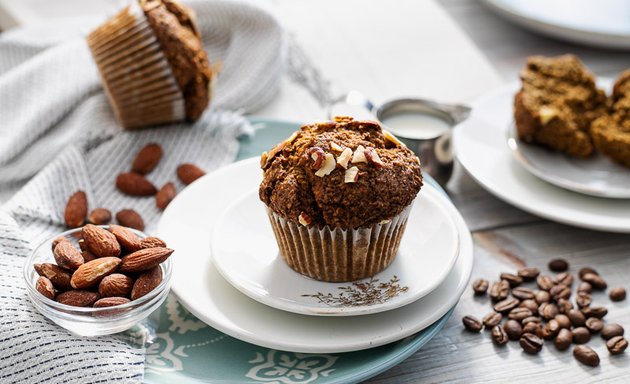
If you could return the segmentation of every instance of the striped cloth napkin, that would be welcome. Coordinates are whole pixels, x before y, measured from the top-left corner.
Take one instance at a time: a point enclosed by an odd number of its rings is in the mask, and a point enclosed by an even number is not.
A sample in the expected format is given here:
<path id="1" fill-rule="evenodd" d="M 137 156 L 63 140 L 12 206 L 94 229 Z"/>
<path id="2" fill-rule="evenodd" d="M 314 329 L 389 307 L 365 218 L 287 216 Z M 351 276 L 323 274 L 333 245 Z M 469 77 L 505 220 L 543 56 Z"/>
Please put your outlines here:
<path id="1" fill-rule="evenodd" d="M 111 382 L 122 383 L 143 381 L 144 349 L 131 346 L 119 336 L 80 338 L 55 325 L 37 312 L 28 299 L 22 275 L 22 267 L 31 250 L 42 241 L 64 230 L 63 213 L 68 197 L 77 190 L 87 191 L 90 208 L 105 207 L 114 212 L 124 208 L 133 208 L 143 216 L 147 232 L 151 233 L 160 214 L 152 198 L 133 198 L 121 194 L 113 187 L 116 174 L 128 170 L 135 153 L 147 143 L 157 142 L 163 147 L 164 155 L 158 167 L 148 177 L 158 188 L 169 181 L 174 181 L 180 191 L 184 186 L 176 180 L 175 169 L 180 163 L 191 162 L 209 172 L 234 160 L 238 149 L 237 137 L 252 128 L 239 113 L 252 111 L 268 102 L 276 92 L 283 69 L 285 39 L 281 27 L 268 9 L 245 2 L 217 0 L 187 2 L 196 12 L 204 43 L 212 61 L 221 60 L 222 67 L 210 109 L 194 125 L 178 124 L 157 129 L 126 132 L 118 127 L 104 94 L 84 37 L 98 22 L 72 22 L 61 25 L 10 31 L 0 34 L 0 192 L 0 201 L 19 188 L 0 208 L 0 383 L 96 383 Z"/>

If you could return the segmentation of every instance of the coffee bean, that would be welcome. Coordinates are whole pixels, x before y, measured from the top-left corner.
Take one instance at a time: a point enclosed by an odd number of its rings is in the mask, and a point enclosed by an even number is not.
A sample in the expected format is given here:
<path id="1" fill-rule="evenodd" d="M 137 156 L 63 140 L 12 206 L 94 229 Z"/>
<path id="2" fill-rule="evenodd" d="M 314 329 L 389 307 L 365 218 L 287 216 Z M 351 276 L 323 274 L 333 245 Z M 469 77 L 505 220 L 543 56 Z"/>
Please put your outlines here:
<path id="1" fill-rule="evenodd" d="M 573 275 L 568 272 L 563 272 L 556 275 L 554 280 L 556 284 L 563 284 L 568 287 L 570 287 L 573 283 L 573 279 L 574 281 Z"/>
<path id="2" fill-rule="evenodd" d="M 605 324 L 602 329 L 601 334 L 602 338 L 606 339 L 607 340 L 613 337 L 618 336 L 623 336 L 624 334 L 624 328 L 620 325 L 615 323 L 611 323 L 609 324 Z"/>
<path id="3" fill-rule="evenodd" d="M 523 282 L 523 278 L 517 275 L 512 274 L 508 273 L 501 273 L 500 275 L 500 279 L 503 280 L 508 281 L 508 282 L 511 288 L 516 287 L 522 284 Z"/>
<path id="4" fill-rule="evenodd" d="M 522 327 L 522 333 L 530 333 L 538 336 L 539 337 L 543 337 L 543 329 L 540 323 L 529 322 Z"/>
<path id="5" fill-rule="evenodd" d="M 573 328 L 573 342 L 576 344 L 583 344 L 588 342 L 591 338 L 591 334 L 587 328 L 583 327 L 576 327 L 578 328 Z"/>
<path id="6" fill-rule="evenodd" d="M 526 333 L 519 339 L 519 343 L 524 352 L 531 354 L 536 354 L 540 352 L 543 346 L 543 340 L 539 337 L 535 335 L 530 333 Z"/>
<path id="7" fill-rule="evenodd" d="M 473 316 L 465 316 L 461 319 L 466 329 L 471 332 L 480 332 L 482 328 L 482 322 L 475 317 Z"/>
<path id="8" fill-rule="evenodd" d="M 557 314 L 559 315 L 555 316 L 554 320 L 556 320 L 560 326 L 560 328 L 569 329 L 571 328 L 571 322 L 568 316 L 564 314 Z"/>
<path id="9" fill-rule="evenodd" d="M 525 318 L 521 321 L 522 326 L 523 325 L 525 325 L 529 323 L 534 323 L 538 324 L 542 323 L 542 320 L 537 316 L 530 316 Z"/>
<path id="10" fill-rule="evenodd" d="M 549 303 L 542 303 L 538 308 L 538 312 L 541 317 L 542 317 L 546 320 L 550 320 L 554 318 L 559 313 L 558 308 L 555 304 Z"/>
<path id="11" fill-rule="evenodd" d="M 595 269 L 588 267 L 584 267 L 579 270 L 578 275 L 581 278 L 579 279 L 583 279 L 584 275 L 588 274 L 589 273 L 596 275 L 600 275 L 599 274 Z"/>
<path id="12" fill-rule="evenodd" d="M 474 291 L 476 295 L 482 295 L 486 293 L 488 289 L 489 283 L 487 280 L 483 279 L 478 279 L 473 282 L 472 286 Z"/>
<path id="13" fill-rule="evenodd" d="M 530 299 L 527 300 L 523 300 L 519 305 L 519 307 L 528 309 L 533 312 L 531 313 L 537 314 L 538 310 L 538 305 L 534 300 Z"/>
<path id="14" fill-rule="evenodd" d="M 485 316 L 482 320 L 483 323 L 486 328 L 486 329 L 490 329 L 497 325 L 499 325 L 503 318 L 503 316 L 499 313 L 493 311 Z"/>
<path id="15" fill-rule="evenodd" d="M 592 286 L 593 289 L 602 290 L 606 289 L 607 288 L 607 284 L 605 280 L 601 277 L 598 275 L 591 273 L 586 273 L 586 274 L 582 276 L 582 280 L 588 283 Z"/>
<path id="16" fill-rule="evenodd" d="M 520 323 L 518 321 L 510 319 L 503 325 L 503 327 L 510 340 L 518 340 L 520 337 L 522 333 L 522 327 Z"/>
<path id="17" fill-rule="evenodd" d="M 598 306 L 594 307 L 586 307 L 581 309 L 586 318 L 594 317 L 600 319 L 604 317 L 608 312 L 606 308 L 601 306 Z"/>
<path id="18" fill-rule="evenodd" d="M 519 269 L 517 273 L 520 277 L 522 277 L 524 281 L 532 281 L 540 274 L 540 270 L 538 268 L 532 267 L 525 267 L 520 269 Z"/>
<path id="19" fill-rule="evenodd" d="M 574 348 L 573 353 L 574 357 L 580 362 L 586 365 L 594 367 L 598 366 L 600 361 L 598 354 L 591 348 L 585 345 L 579 345 Z"/>
<path id="20" fill-rule="evenodd" d="M 548 291 L 543 290 L 539 290 L 535 292 L 535 300 L 538 304 L 542 304 L 544 302 L 548 302 L 551 300 L 551 296 Z"/>
<path id="21" fill-rule="evenodd" d="M 523 287 L 516 287 L 518 288 L 514 288 L 511 292 L 512 296 L 520 300 L 534 299 L 535 296 L 533 291 L 530 289 Z"/>
<path id="22" fill-rule="evenodd" d="M 592 293 L 592 287 L 589 283 L 585 282 L 580 282 L 580 284 L 578 285 L 577 292 L 579 293 L 581 292 L 590 293 L 588 294 Z"/>
<path id="23" fill-rule="evenodd" d="M 575 300 L 578 307 L 580 308 L 589 307 L 592 302 L 592 298 L 591 294 L 584 292 L 578 292 L 578 293 Z"/>
<path id="24" fill-rule="evenodd" d="M 557 302 L 558 309 L 560 313 L 565 314 L 567 314 L 572 308 L 573 310 L 573 305 L 569 300 L 565 299 L 559 299 Z"/>
<path id="25" fill-rule="evenodd" d="M 616 336 L 611 338 L 606 342 L 606 344 L 607 348 L 612 355 L 615 355 L 623 353 L 627 348 L 628 346 L 628 341 L 622 336 Z"/>
<path id="26" fill-rule="evenodd" d="M 571 295 L 571 289 L 567 286 L 563 284 L 557 284 L 551 288 L 549 292 L 554 300 L 557 301 L 561 299 L 568 299 Z"/>
<path id="27" fill-rule="evenodd" d="M 552 278 L 548 276 L 545 275 L 541 275 L 537 277 L 536 281 L 538 288 L 545 291 L 549 291 L 554 285 Z"/>
<path id="28" fill-rule="evenodd" d="M 550 319 L 545 326 L 542 331 L 543 333 L 543 338 L 547 340 L 551 340 L 552 339 L 557 335 L 561 328 L 559 324 L 555 319 Z"/>
<path id="29" fill-rule="evenodd" d="M 509 312 L 508 317 L 510 319 L 516 320 L 520 322 L 524 319 L 533 315 L 532 311 L 527 308 L 524 308 L 518 307 L 513 309 Z"/>
<path id="30" fill-rule="evenodd" d="M 506 299 L 510 292 L 509 282 L 502 280 L 501 281 L 493 283 L 491 287 L 489 292 L 490 298 L 494 301 L 500 301 Z"/>
<path id="31" fill-rule="evenodd" d="M 509 341 L 508 336 L 505 330 L 499 325 L 495 325 L 491 330 L 491 337 L 493 342 L 498 345 L 504 345 Z"/>
<path id="32" fill-rule="evenodd" d="M 604 325 L 603 321 L 597 318 L 593 317 L 586 319 L 585 323 L 585 327 L 593 334 L 599 333 L 602 330 Z"/>
<path id="33" fill-rule="evenodd" d="M 569 348 L 572 343 L 573 338 L 573 334 L 572 333 L 569 329 L 564 328 L 559 331 L 559 332 L 554 341 L 555 346 L 559 350 L 565 350 Z"/>
<path id="34" fill-rule="evenodd" d="M 626 292 L 625 288 L 621 287 L 611 288 L 609 295 L 610 300 L 611 300 L 615 302 L 622 301 L 626 299 Z"/>
<path id="35" fill-rule="evenodd" d="M 586 321 L 584 314 L 580 311 L 576 309 L 571 309 L 567 314 L 568 318 L 570 319 L 571 323 L 574 327 L 584 326 Z"/>
<path id="36" fill-rule="evenodd" d="M 551 260 L 548 264 L 548 268 L 552 271 L 557 272 L 562 272 L 566 271 L 569 267 L 569 263 L 564 259 L 557 258 L 559 259 L 555 259 Z"/>
<path id="37" fill-rule="evenodd" d="M 513 298 L 508 298 L 499 302 L 494 305 L 494 309 L 496 312 L 505 313 L 509 312 L 520 304 L 520 300 Z"/>

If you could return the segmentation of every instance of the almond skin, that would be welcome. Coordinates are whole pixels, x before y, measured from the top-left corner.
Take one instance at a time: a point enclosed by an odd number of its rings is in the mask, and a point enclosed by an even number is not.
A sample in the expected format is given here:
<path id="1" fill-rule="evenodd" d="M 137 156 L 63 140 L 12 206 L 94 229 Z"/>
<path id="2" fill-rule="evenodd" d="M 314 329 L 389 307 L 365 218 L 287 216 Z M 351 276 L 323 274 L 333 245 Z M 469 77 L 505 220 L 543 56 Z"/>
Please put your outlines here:
<path id="1" fill-rule="evenodd" d="M 167 245 L 162 239 L 156 237 L 150 236 L 141 240 L 141 247 L 142 249 L 147 248 L 151 248 L 160 247 L 164 248 L 168 246 Z"/>
<path id="2" fill-rule="evenodd" d="M 97 208 L 92 210 L 88 216 L 88 220 L 91 224 L 98 225 L 103 225 L 107 224 L 111 221 L 112 217 L 111 213 L 108 209 L 102 208 Z"/>
<path id="3" fill-rule="evenodd" d="M 75 270 L 85 262 L 81 253 L 70 241 L 66 239 L 58 242 L 53 252 L 57 265 L 63 268 Z"/>
<path id="4" fill-rule="evenodd" d="M 103 278 L 99 285 L 98 290 L 101 297 L 129 297 L 134 284 L 134 280 L 130 277 L 119 273 L 114 273 Z"/>
<path id="5" fill-rule="evenodd" d="M 44 296 L 52 300 L 54 300 L 55 296 L 55 290 L 53 285 L 51 281 L 47 278 L 43 276 L 41 276 L 37 279 L 36 284 L 36 290 Z"/>
<path id="6" fill-rule="evenodd" d="M 158 209 L 163 210 L 167 207 L 177 194 L 176 187 L 172 182 L 168 182 L 157 192 L 156 197 L 156 205 Z"/>
<path id="7" fill-rule="evenodd" d="M 109 307 L 113 306 L 120 305 L 130 302 L 131 301 L 127 298 L 121 297 L 105 297 L 107 298 L 102 298 L 96 301 L 93 305 L 94 308 Z"/>
<path id="8" fill-rule="evenodd" d="M 173 252 L 173 250 L 168 248 L 147 248 L 135 252 L 123 257 L 122 262 L 119 267 L 119 272 L 139 272 L 148 270 L 158 265 L 167 259 Z"/>
<path id="9" fill-rule="evenodd" d="M 98 258 L 100 257 L 119 256 L 121 252 L 121 248 L 115 236 L 110 232 L 100 227 L 91 224 L 87 224 L 82 229 L 82 235 L 88 251 Z"/>
<path id="10" fill-rule="evenodd" d="M 87 197 L 84 191 L 78 191 L 71 195 L 67 202 L 64 215 L 65 223 L 68 228 L 78 228 L 84 224 L 87 213 L 88 208 Z"/>
<path id="11" fill-rule="evenodd" d="M 163 153 L 162 149 L 160 145 L 155 143 L 150 143 L 143 147 L 137 154 L 135 158 L 132 163 L 132 171 L 141 174 L 147 174 L 151 172 L 158 164 L 162 157 Z"/>
<path id="12" fill-rule="evenodd" d="M 71 272 L 56 265 L 51 263 L 44 263 L 40 264 L 34 264 L 34 268 L 39 275 L 45 277 L 52 282 L 53 286 L 59 290 L 64 291 L 72 289 L 71 283 L 70 283 L 72 274 Z"/>
<path id="13" fill-rule="evenodd" d="M 121 259 L 117 257 L 102 257 L 81 265 L 73 274 L 71 280 L 72 287 L 76 289 L 85 289 L 93 287 L 97 284 L 106 276 L 114 272 L 121 262 Z"/>
<path id="14" fill-rule="evenodd" d="M 162 271 L 161 267 L 159 265 L 142 273 L 136 280 L 133 286 L 131 293 L 131 300 L 135 300 L 149 293 L 159 285 L 163 278 Z"/>
<path id="15" fill-rule="evenodd" d="M 116 214 L 116 219 L 119 224 L 123 226 L 135 229 L 140 231 L 144 231 L 144 222 L 141 216 L 135 211 L 131 209 L 123 209 Z"/>
<path id="16" fill-rule="evenodd" d="M 60 303 L 72 306 L 81 307 L 85 307 L 93 305 L 99 298 L 98 293 L 89 291 L 81 290 L 72 290 L 60 294 L 56 296 L 56 301 Z"/>
<path id="17" fill-rule="evenodd" d="M 122 193 L 133 196 L 151 196 L 156 194 L 157 190 L 155 186 L 142 175 L 134 172 L 126 172 L 118 175 L 116 179 L 116 188 Z"/>
<path id="18" fill-rule="evenodd" d="M 121 246 L 126 250 L 130 252 L 134 252 L 138 250 L 142 249 L 141 243 L 141 239 L 133 232 L 127 228 L 117 225 L 113 224 L 109 226 L 109 231 L 114 235 Z"/>
<path id="19" fill-rule="evenodd" d="M 185 163 L 180 165 L 177 169 L 177 175 L 180 181 L 186 185 L 190 184 L 199 178 L 205 175 L 205 171 L 193 164 Z"/>

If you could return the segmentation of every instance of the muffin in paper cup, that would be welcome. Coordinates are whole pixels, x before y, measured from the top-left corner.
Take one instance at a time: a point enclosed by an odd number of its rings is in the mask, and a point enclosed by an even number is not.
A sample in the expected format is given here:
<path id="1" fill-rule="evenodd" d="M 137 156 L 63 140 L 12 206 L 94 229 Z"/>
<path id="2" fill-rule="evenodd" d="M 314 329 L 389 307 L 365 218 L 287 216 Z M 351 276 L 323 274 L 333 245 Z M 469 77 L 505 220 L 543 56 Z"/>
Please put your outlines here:
<path id="1" fill-rule="evenodd" d="M 209 103 L 213 74 L 194 21 L 194 12 L 173 0 L 135 0 L 91 33 L 86 40 L 99 70 L 104 88 L 115 115 L 122 126 L 127 129 L 198 119 Z"/>
<path id="2" fill-rule="evenodd" d="M 282 257 L 288 266 L 299 273 L 318 280 L 332 282 L 346 282 L 371 277 L 388 267 L 395 259 L 414 200 L 422 185 L 422 178 L 419 159 L 391 134 L 383 130 L 377 122 L 355 120 L 341 116 L 334 121 L 303 126 L 300 130 L 262 156 L 263 180 L 259 189 L 259 196 L 266 205 L 269 218 Z"/>

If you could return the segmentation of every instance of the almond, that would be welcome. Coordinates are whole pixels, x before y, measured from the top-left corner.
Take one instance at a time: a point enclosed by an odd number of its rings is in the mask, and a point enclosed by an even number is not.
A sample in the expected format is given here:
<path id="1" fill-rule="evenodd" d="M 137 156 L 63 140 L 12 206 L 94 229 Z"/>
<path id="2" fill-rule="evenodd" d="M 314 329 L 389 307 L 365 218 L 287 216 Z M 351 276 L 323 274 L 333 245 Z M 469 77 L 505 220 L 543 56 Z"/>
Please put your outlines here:
<path id="1" fill-rule="evenodd" d="M 380 158 L 376 149 L 372 147 L 367 147 L 364 152 L 364 154 L 368 162 L 369 163 L 373 164 L 376 168 L 380 168 L 384 166 L 384 164 Z"/>
<path id="2" fill-rule="evenodd" d="M 141 240 L 141 248 L 145 248 L 164 247 L 162 248 L 167 247 L 167 245 L 162 239 L 155 237 L 150 236 Z"/>
<path id="3" fill-rule="evenodd" d="M 103 225 L 107 224 L 111 221 L 112 217 L 111 213 L 108 209 L 102 208 L 97 208 L 92 210 L 88 216 L 88 222 L 89 222 L 95 225 Z"/>
<path id="4" fill-rule="evenodd" d="M 105 297 L 107 298 L 102 298 L 96 301 L 93 305 L 94 308 L 98 308 L 115 306 L 124 304 L 129 302 L 131 301 L 127 298 L 121 297 Z"/>
<path id="5" fill-rule="evenodd" d="M 152 268 L 141 274 L 136 280 L 133 286 L 131 293 L 131 300 L 135 300 L 141 297 L 146 295 L 158 286 L 162 280 L 163 276 L 161 267 L 159 265 Z"/>
<path id="6" fill-rule="evenodd" d="M 41 264 L 34 264 L 34 268 L 39 275 L 45 277 L 51 281 L 54 287 L 59 290 L 64 291 L 72 289 L 70 281 L 72 276 L 71 272 L 56 265 L 51 263 L 43 263 Z"/>
<path id="7" fill-rule="evenodd" d="M 66 226 L 69 228 L 76 228 L 81 226 L 84 224 L 87 213 L 88 208 L 87 197 L 84 191 L 78 191 L 71 195 L 67 202 L 64 215 Z"/>
<path id="8" fill-rule="evenodd" d="M 195 165 L 189 163 L 185 163 L 180 165 L 177 169 L 177 175 L 180 181 L 186 185 L 190 184 L 199 178 L 205 175 L 205 172 Z"/>
<path id="9" fill-rule="evenodd" d="M 148 196 L 155 195 L 157 191 L 156 187 L 142 175 L 134 172 L 126 172 L 118 175 L 116 179 L 116 188 L 123 193 L 133 196 Z"/>
<path id="10" fill-rule="evenodd" d="M 101 297 L 114 297 L 112 296 L 128 297 L 130 294 L 134 284 L 134 280 L 130 277 L 119 273 L 114 273 L 103 278 L 99 285 L 98 290 Z"/>
<path id="11" fill-rule="evenodd" d="M 129 229 L 125 227 L 118 225 L 113 224 L 109 226 L 109 231 L 114 235 L 121 246 L 126 250 L 130 252 L 134 252 L 138 250 L 142 249 L 141 243 L 141 239 L 133 232 Z"/>
<path id="12" fill-rule="evenodd" d="M 81 252 L 84 260 L 84 263 L 86 263 L 90 261 L 95 260 L 97 257 L 87 250 Z"/>
<path id="13" fill-rule="evenodd" d="M 56 300 L 58 302 L 67 305 L 79 307 L 85 307 L 93 305 L 99 298 L 98 293 L 89 291 L 81 290 L 71 290 L 57 295 Z"/>
<path id="14" fill-rule="evenodd" d="M 52 247 L 51 249 L 54 253 L 54 249 L 58 243 L 65 240 L 65 241 L 69 241 L 70 240 L 63 236 L 60 236 L 56 238 L 52 241 Z"/>
<path id="15" fill-rule="evenodd" d="M 82 229 L 83 238 L 87 247 L 88 251 L 98 258 L 100 257 L 119 256 L 121 252 L 121 248 L 115 236 L 110 232 L 100 227 L 91 224 L 87 224 Z"/>
<path id="16" fill-rule="evenodd" d="M 64 268 L 73 270 L 77 268 L 85 262 L 81 253 L 70 241 L 66 239 L 65 241 L 60 241 L 55 247 L 53 253 L 58 266 Z"/>
<path id="17" fill-rule="evenodd" d="M 132 163 L 132 171 L 141 174 L 146 174 L 151 172 L 158 164 L 162 157 L 163 153 L 162 149 L 160 145 L 155 143 L 150 143 L 143 147 L 137 154 L 135 158 Z"/>
<path id="18" fill-rule="evenodd" d="M 144 222 L 141 216 L 137 212 L 132 209 L 123 209 L 116 214 L 116 219 L 119 224 L 123 226 L 135 229 L 140 231 L 144 231 L 145 225 L 144 227 Z"/>
<path id="19" fill-rule="evenodd" d="M 173 253 L 172 249 L 159 247 L 161 248 L 148 248 L 140 250 L 123 257 L 120 266 L 120 272 L 139 272 L 148 270 L 158 265 L 164 261 Z"/>
<path id="20" fill-rule="evenodd" d="M 121 262 L 121 259 L 117 257 L 103 257 L 91 261 L 80 266 L 72 275 L 71 282 L 72 287 L 76 289 L 84 289 L 92 287 L 98 283 L 106 276 L 114 272 Z"/>
<path id="21" fill-rule="evenodd" d="M 156 205 L 158 209 L 163 210 L 166 208 L 176 195 L 177 193 L 175 186 L 172 182 L 168 182 L 157 192 L 156 197 Z"/>
<path id="22" fill-rule="evenodd" d="M 53 285 L 51 281 L 47 278 L 43 276 L 41 276 L 37 279 L 36 284 L 36 290 L 44 296 L 52 300 L 54 300 L 55 296 L 55 290 Z"/>

